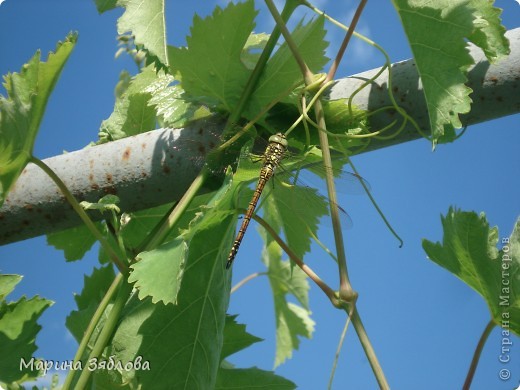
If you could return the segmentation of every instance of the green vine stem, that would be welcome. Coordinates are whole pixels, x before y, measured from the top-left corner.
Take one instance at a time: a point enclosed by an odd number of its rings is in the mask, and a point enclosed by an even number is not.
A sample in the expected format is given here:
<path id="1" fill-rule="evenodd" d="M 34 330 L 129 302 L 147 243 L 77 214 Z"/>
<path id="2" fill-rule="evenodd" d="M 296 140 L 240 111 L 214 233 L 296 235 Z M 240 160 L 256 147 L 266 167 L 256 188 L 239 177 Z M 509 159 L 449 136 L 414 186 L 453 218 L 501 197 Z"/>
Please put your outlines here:
<path id="1" fill-rule="evenodd" d="M 233 124 L 237 123 L 249 100 L 271 54 L 275 47 L 280 35 L 281 31 L 277 23 L 273 30 L 251 74 L 236 106 L 232 113 L 229 116 L 224 133 L 225 134 Z M 300 3 L 296 0 L 286 0 L 282 13 L 282 20 L 287 21 Z"/>
<path id="2" fill-rule="evenodd" d="M 109 243 L 101 232 L 100 232 L 84 210 L 71 193 L 63 182 L 49 166 L 37 158 L 32 155 L 30 161 L 42 169 L 55 183 L 84 223 L 90 231 L 100 243 L 103 248 L 108 254 L 121 273 L 126 274 L 128 273 L 128 266 L 121 260 L 119 256 Z"/>
<path id="3" fill-rule="evenodd" d="M 209 172 L 205 166 L 194 180 L 188 189 L 176 205 L 172 207 L 167 215 L 167 217 L 161 220 L 158 225 L 145 239 L 138 247 L 136 251 L 138 253 L 155 248 L 161 244 L 174 226 L 182 216 L 195 196 L 202 187 L 207 179 Z"/>
<path id="4" fill-rule="evenodd" d="M 341 302 L 338 298 L 336 292 L 329 286 L 308 266 L 297 256 L 270 225 L 262 218 L 255 214 L 254 213 L 253 219 L 261 225 L 280 246 L 294 263 L 320 288 L 325 294 L 336 308 L 342 308 Z M 246 210 L 239 210 L 245 213 Z"/>
<path id="5" fill-rule="evenodd" d="M 462 388 L 464 390 L 469 390 L 480 358 L 483 348 L 491 332 L 496 325 L 492 319 L 486 326 L 480 338 L 474 353 L 465 381 Z"/>
<path id="6" fill-rule="evenodd" d="M 347 306 L 346 309 L 350 306 L 351 312 L 351 319 L 378 383 L 382 389 L 388 389 L 389 387 L 385 377 L 360 318 L 355 305 L 357 295 L 352 288 L 348 276 L 344 244 L 342 235 L 336 198 L 336 194 L 334 181 L 330 167 L 332 166 L 327 134 L 318 130 L 324 166 L 326 170 L 326 180 L 334 234 L 338 259 L 338 265 L 340 277 L 339 304 L 342 307 Z M 323 107 L 319 99 L 315 104 L 314 109 L 316 117 L 316 121 L 319 127 L 326 129 Z M 288 31 L 281 26 L 284 37 L 292 51 L 295 58 L 300 57 L 295 45 L 290 45 L 288 42 L 293 40 Z M 313 75 L 307 73 L 304 68 L 302 71 L 306 85 L 312 84 L 313 79 Z M 282 23 L 276 9 L 273 4 L 270 10 L 278 24 Z M 351 28 L 354 30 L 359 18 L 359 13 L 356 13 L 351 23 Z M 266 0 L 267 5 L 272 4 L 272 0 Z"/>
<path id="7" fill-rule="evenodd" d="M 329 378 L 328 389 L 332 389 L 332 385 L 338 362 L 341 350 L 342 350 L 345 338 L 350 322 L 351 316 L 347 316 L 346 322 L 341 334 L 340 338 L 333 362 L 333 367 L 332 365 L 331 373 Z"/>
<path id="8" fill-rule="evenodd" d="M 356 294 L 353 290 L 349 281 L 346 263 L 346 259 L 337 203 L 334 181 L 333 180 L 331 170 L 332 165 L 329 151 L 327 135 L 322 132 L 318 132 L 319 134 L 324 166 L 327 173 L 326 178 L 327 187 L 332 221 L 338 259 L 338 263 L 340 278 L 340 298 L 348 302 L 355 300 Z M 275 6 L 272 0 L 266 0 L 266 4 L 277 24 L 280 28 L 286 42 L 299 66 L 304 78 L 306 85 L 312 84 L 314 80 L 314 76 L 306 64 L 298 51 L 297 47 Z M 318 99 L 314 106 L 318 124 L 321 128 L 326 128 L 323 109 L 321 103 Z"/>
<path id="9" fill-rule="evenodd" d="M 326 82 L 333 80 L 346 49 L 354 31 L 358 21 L 365 6 L 368 0 L 361 0 L 352 19 L 351 26 L 348 30 L 335 58 L 327 74 L 325 81 Z"/>
<path id="10" fill-rule="evenodd" d="M 300 68 L 305 81 L 305 84 L 308 85 L 312 84 L 314 80 L 314 76 L 303 59 L 298 51 L 298 48 L 286 26 L 286 21 L 283 17 L 278 11 L 272 0 L 264 0 L 276 23 L 276 28 L 280 30 L 288 46 L 292 53 L 295 60 Z"/>
<path id="11" fill-rule="evenodd" d="M 258 272 L 251 274 L 244 278 L 234 286 L 232 288 L 230 292 L 231 295 L 248 282 L 255 278 L 260 276 L 267 275 L 267 273 L 263 272 Z"/>
<path id="12" fill-rule="evenodd" d="M 387 227 L 394 236 L 400 243 L 399 247 L 401 248 L 403 245 L 403 241 L 387 219 L 382 211 L 378 205 L 375 199 L 366 185 L 361 179 L 360 182 L 363 187 L 365 192 L 369 197 L 371 202 Z M 359 178 L 359 174 L 356 168 L 349 158 L 349 163 L 355 173 Z"/>
<path id="13" fill-rule="evenodd" d="M 129 296 L 132 291 L 133 285 L 129 283 L 121 277 L 122 281 L 118 289 L 118 293 L 107 319 L 101 331 L 87 360 L 88 365 L 92 359 L 99 359 L 100 356 L 110 340 L 116 327 L 119 322 L 121 313 L 127 301 Z M 93 371 L 84 366 L 75 388 L 79 389 L 83 389 L 87 388 L 87 384 L 92 372 Z"/>
<path id="14" fill-rule="evenodd" d="M 364 351 L 370 364 L 379 386 L 381 390 L 386 390 L 391 389 L 387 381 L 381 366 L 380 365 L 374 350 L 371 344 L 363 324 L 359 315 L 358 310 L 356 306 L 354 306 L 350 317 Z"/>
<path id="15" fill-rule="evenodd" d="M 390 59 L 387 53 L 380 45 L 368 38 L 354 31 L 353 31 L 352 35 L 377 49 L 385 58 L 385 64 L 372 78 L 364 83 L 355 91 L 354 91 L 349 100 L 349 109 L 351 112 L 351 104 L 352 100 L 355 95 L 383 73 L 385 69 L 389 69 L 388 84 L 389 97 L 392 103 L 392 107 L 402 116 L 411 123 L 421 136 L 427 139 L 431 138 L 422 131 L 414 119 L 407 114 L 405 110 L 400 107 L 395 100 L 392 89 L 392 76 Z M 330 22 L 345 31 L 354 30 L 354 26 L 348 27 L 333 18 L 307 1 L 305 0 L 300 0 L 301 4 L 306 6 L 315 12 L 315 13 L 324 17 Z"/>
<path id="16" fill-rule="evenodd" d="M 73 365 L 71 366 L 75 367 L 85 353 L 87 347 L 91 337 L 98 323 L 110 302 L 115 294 L 115 292 L 119 290 L 123 281 L 123 274 L 118 274 L 113 281 L 110 287 L 97 308 L 86 329 L 74 358 Z M 69 370 L 62 389 L 65 390 L 69 390 L 74 377 L 75 371 L 73 370 Z"/>

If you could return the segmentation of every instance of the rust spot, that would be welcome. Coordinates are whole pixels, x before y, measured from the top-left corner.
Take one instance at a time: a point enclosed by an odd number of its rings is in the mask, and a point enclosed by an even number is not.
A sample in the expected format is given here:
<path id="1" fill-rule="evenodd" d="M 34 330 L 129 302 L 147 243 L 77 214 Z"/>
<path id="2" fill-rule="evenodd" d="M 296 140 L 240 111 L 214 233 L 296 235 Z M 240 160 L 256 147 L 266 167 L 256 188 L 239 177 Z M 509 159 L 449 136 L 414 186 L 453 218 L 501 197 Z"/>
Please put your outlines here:
<path id="1" fill-rule="evenodd" d="M 107 187 L 105 187 L 103 188 L 103 192 L 106 194 L 116 195 L 117 193 L 117 189 L 115 187 L 111 186 Z"/>
<path id="2" fill-rule="evenodd" d="M 209 144 L 210 148 L 212 149 L 216 147 L 216 145 L 212 140 Z"/>
<path id="3" fill-rule="evenodd" d="M 90 176 L 88 178 L 90 182 L 91 180 L 91 183 L 94 179 L 94 177 L 92 173 L 88 175 Z"/>
<path id="4" fill-rule="evenodd" d="M 162 169 L 165 174 L 169 174 L 171 170 L 169 166 L 167 165 L 163 165 Z"/>
<path id="5" fill-rule="evenodd" d="M 141 171 L 141 177 L 145 178 L 149 176 L 148 175 L 147 173 L 143 171 L 142 173 Z"/>
<path id="6" fill-rule="evenodd" d="M 499 83 L 498 82 L 498 78 L 494 76 L 490 77 L 489 80 L 495 84 Z"/>
<path id="7" fill-rule="evenodd" d="M 3 220 L 5 218 L 4 214 L 0 214 L 0 220 Z"/>
<path id="8" fill-rule="evenodd" d="M 96 190 L 96 191 L 100 189 L 98 188 L 100 188 L 98 184 L 94 183 L 90 186 L 92 188 L 90 189 Z"/>
<path id="9" fill-rule="evenodd" d="M 198 150 L 201 154 L 205 154 L 206 152 L 206 147 L 205 149 L 204 145 L 199 145 Z"/>
<path id="10" fill-rule="evenodd" d="M 396 93 L 397 93 L 399 89 L 397 88 L 399 87 L 395 86 L 393 88 L 393 92 Z"/>
<path id="11" fill-rule="evenodd" d="M 113 178 L 111 174 L 109 173 L 107 173 L 106 176 L 106 178 L 109 183 L 112 182 Z"/>
<path id="12" fill-rule="evenodd" d="M 89 167 L 92 169 L 94 165 L 94 161 L 92 158 L 89 162 Z"/>
<path id="13" fill-rule="evenodd" d="M 200 135 L 204 134 L 203 133 L 203 128 L 201 128 L 203 127 L 199 128 L 198 133 Z"/>
<path id="14" fill-rule="evenodd" d="M 131 152 L 131 148 L 129 147 L 127 147 L 124 152 L 122 158 L 125 161 L 129 159 Z"/>
<path id="15" fill-rule="evenodd" d="M 30 225 L 30 221 L 28 220 L 23 220 L 22 223 L 24 226 L 28 226 Z"/>
<path id="16" fill-rule="evenodd" d="M 51 215 L 47 213 L 47 214 L 44 215 L 44 219 L 45 218 L 48 220 L 52 220 L 52 216 Z"/>
<path id="17" fill-rule="evenodd" d="M 504 99 L 500 96 L 497 96 L 496 99 L 497 101 L 502 102 L 503 100 Z"/>
<path id="18" fill-rule="evenodd" d="M 25 204 L 27 205 L 24 205 L 24 207 L 27 211 L 32 212 L 33 210 L 33 206 L 29 204 Z"/>
<path id="19" fill-rule="evenodd" d="M 142 143 L 141 146 L 143 150 L 146 149 L 147 145 L 146 143 Z"/>

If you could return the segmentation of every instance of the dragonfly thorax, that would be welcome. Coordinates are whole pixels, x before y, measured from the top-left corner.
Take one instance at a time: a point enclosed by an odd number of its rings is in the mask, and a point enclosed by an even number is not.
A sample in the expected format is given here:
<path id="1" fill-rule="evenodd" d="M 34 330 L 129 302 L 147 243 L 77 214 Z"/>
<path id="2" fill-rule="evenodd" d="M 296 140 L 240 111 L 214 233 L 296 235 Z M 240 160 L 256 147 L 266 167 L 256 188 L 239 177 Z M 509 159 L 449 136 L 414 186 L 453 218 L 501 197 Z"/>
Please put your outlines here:
<path id="1" fill-rule="evenodd" d="M 269 141 L 271 143 L 277 143 L 283 146 L 285 150 L 286 148 L 287 150 L 288 144 L 285 134 L 281 133 L 277 133 L 277 134 L 270 136 Z"/>

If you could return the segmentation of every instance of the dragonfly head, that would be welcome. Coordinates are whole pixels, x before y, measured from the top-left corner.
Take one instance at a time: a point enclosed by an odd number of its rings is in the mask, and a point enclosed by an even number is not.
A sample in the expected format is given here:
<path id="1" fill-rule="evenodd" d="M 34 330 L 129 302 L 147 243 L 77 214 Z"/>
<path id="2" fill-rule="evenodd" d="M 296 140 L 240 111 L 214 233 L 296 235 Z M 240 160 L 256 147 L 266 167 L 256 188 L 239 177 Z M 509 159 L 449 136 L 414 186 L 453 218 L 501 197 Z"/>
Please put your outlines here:
<path id="1" fill-rule="evenodd" d="M 285 148 L 289 147 L 288 146 L 288 143 L 285 134 L 281 133 L 277 133 L 277 134 L 270 136 L 269 140 L 270 144 L 272 142 L 277 143 L 281 145 Z"/>

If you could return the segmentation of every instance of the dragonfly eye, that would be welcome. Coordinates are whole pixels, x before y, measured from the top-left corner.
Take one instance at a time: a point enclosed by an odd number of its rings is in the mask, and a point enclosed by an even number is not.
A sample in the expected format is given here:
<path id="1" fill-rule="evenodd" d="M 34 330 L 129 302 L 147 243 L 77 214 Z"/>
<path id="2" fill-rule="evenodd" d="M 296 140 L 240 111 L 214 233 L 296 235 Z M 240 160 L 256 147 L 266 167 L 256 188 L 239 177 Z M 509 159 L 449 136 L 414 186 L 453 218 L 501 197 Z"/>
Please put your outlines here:
<path id="1" fill-rule="evenodd" d="M 269 142 L 272 142 L 280 144 L 285 148 L 289 147 L 288 146 L 288 143 L 286 138 L 284 134 L 282 133 L 278 133 L 269 137 Z"/>

